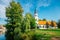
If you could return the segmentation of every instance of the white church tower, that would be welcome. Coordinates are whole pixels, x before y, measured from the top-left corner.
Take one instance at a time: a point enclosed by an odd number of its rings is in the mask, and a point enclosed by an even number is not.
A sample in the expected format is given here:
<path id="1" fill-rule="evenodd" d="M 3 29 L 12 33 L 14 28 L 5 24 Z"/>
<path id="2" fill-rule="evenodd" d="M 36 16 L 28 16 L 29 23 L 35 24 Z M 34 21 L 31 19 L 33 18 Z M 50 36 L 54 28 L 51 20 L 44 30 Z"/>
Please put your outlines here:
<path id="1" fill-rule="evenodd" d="M 37 25 L 38 23 L 38 14 L 36 9 L 35 8 L 34 15 L 36 22 Z"/>

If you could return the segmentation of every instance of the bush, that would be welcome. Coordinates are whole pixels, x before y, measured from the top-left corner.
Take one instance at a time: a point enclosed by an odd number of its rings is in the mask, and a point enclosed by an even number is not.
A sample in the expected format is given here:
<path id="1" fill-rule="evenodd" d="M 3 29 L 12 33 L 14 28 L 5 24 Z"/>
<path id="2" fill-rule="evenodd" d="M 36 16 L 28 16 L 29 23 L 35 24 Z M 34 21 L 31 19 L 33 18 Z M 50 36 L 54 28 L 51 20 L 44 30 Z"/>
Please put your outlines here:
<path id="1" fill-rule="evenodd" d="M 48 35 L 44 33 L 43 34 L 37 33 L 34 31 L 28 31 L 30 32 L 20 33 L 17 38 L 19 37 L 20 39 L 18 40 L 49 40 L 51 36 Z"/>

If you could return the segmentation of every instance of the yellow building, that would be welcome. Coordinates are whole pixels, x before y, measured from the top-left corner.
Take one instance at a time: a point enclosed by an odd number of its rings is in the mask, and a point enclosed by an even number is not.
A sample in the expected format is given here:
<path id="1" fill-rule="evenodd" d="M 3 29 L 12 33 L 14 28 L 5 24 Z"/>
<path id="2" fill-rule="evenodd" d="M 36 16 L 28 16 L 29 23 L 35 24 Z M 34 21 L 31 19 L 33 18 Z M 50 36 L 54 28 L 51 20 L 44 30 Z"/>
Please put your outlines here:
<path id="1" fill-rule="evenodd" d="M 41 29 L 45 29 L 49 28 L 53 29 L 57 28 L 57 26 L 56 22 L 53 22 L 53 26 L 52 28 L 51 24 L 52 26 L 51 21 L 46 21 L 40 20 L 42 21 L 38 21 L 38 28 Z M 47 24 L 48 22 L 48 26 L 47 28 Z"/>
<path id="2" fill-rule="evenodd" d="M 48 28 L 52 28 L 52 29 L 57 28 L 57 26 L 56 22 L 53 21 L 54 26 L 52 27 L 51 24 L 52 26 L 51 21 L 42 21 L 44 20 L 37 21 L 39 20 L 37 11 L 36 10 L 35 8 L 34 15 L 36 21 L 37 27 L 40 29 L 47 29 L 46 23 L 47 24 L 48 22 Z"/>

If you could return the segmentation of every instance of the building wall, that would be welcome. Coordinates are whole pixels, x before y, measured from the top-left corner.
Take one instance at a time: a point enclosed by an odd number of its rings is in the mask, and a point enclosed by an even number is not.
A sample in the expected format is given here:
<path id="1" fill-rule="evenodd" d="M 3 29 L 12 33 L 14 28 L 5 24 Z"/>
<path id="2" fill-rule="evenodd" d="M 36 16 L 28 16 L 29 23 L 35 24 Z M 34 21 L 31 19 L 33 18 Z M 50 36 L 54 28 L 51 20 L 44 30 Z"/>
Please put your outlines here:
<path id="1" fill-rule="evenodd" d="M 47 29 L 46 25 L 38 25 L 38 28 L 41 29 Z"/>
<path id="2" fill-rule="evenodd" d="M 55 29 L 59 28 L 57 27 L 48 26 L 48 28 L 45 26 L 47 25 L 38 25 L 38 29 Z"/>

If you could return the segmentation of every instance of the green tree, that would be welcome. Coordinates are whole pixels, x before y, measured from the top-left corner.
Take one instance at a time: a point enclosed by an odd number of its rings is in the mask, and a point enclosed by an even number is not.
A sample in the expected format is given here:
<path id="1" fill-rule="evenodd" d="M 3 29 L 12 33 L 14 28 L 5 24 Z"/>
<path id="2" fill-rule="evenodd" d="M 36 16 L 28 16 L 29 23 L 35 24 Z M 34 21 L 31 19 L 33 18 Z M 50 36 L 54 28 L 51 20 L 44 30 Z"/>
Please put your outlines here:
<path id="1" fill-rule="evenodd" d="M 31 19 L 30 23 L 31 29 L 35 29 L 36 27 L 36 22 L 34 21 L 36 21 L 34 17 L 32 16 L 31 15 Z"/>
<path id="2" fill-rule="evenodd" d="M 60 28 L 60 18 L 57 23 L 57 27 Z"/>
<path id="3" fill-rule="evenodd" d="M 45 17 L 43 20 L 44 21 L 46 21 Z"/>
<path id="4" fill-rule="evenodd" d="M 6 40 L 14 40 L 14 36 L 18 37 L 18 35 L 17 34 L 19 34 L 20 31 L 20 28 L 21 28 L 21 23 L 22 23 L 22 17 L 24 17 L 22 15 L 23 10 L 20 4 L 13 1 L 10 3 L 10 6 L 6 8 L 6 17 L 7 17 L 7 24 L 6 24 L 7 32 L 6 32 Z M 17 33 L 13 31 L 17 30 Z M 18 29 L 18 30 L 17 29 Z"/>
<path id="5" fill-rule="evenodd" d="M 46 26 L 48 29 L 49 25 L 48 22 L 46 22 Z"/>
<path id="6" fill-rule="evenodd" d="M 50 26 L 54 27 L 54 21 L 52 19 L 51 24 Z"/>
<path id="7" fill-rule="evenodd" d="M 41 19 L 37 20 L 40 21 L 41 21 Z"/>
<path id="8" fill-rule="evenodd" d="M 26 29 L 25 24 L 26 24 L 25 21 L 25 17 L 24 17 L 21 24 L 22 28 L 21 26 L 21 32 L 24 33 Z"/>
<path id="9" fill-rule="evenodd" d="M 25 17 L 25 21 L 27 22 L 25 22 L 26 26 L 26 30 L 29 29 L 30 29 L 30 25 L 31 15 L 30 13 L 26 13 Z"/>
<path id="10" fill-rule="evenodd" d="M 35 19 L 30 13 L 26 13 L 25 18 L 26 23 L 25 21 L 26 27 L 26 29 L 30 29 L 35 27 L 36 26 Z"/>

